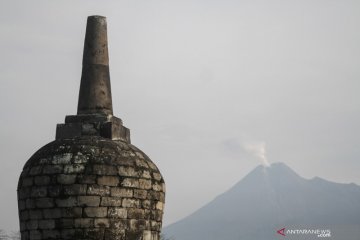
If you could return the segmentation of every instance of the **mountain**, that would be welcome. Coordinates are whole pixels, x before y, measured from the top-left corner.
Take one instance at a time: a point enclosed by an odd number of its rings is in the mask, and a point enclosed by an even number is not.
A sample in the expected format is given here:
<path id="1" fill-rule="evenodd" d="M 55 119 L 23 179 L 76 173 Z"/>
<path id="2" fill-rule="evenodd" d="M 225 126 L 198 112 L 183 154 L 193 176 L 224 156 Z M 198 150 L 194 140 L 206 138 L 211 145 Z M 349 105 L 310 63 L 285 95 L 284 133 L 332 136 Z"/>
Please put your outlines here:
<path id="1" fill-rule="evenodd" d="M 257 167 L 229 190 L 217 197 L 212 201 L 189 216 L 164 228 L 163 232 L 166 237 L 178 240 L 253 240 L 290 239 L 318 239 L 317 235 L 305 234 L 292 234 L 291 238 L 278 234 L 277 230 L 285 228 L 285 232 L 290 229 L 309 229 L 331 230 L 331 239 L 352 240 L 360 240 L 360 186 L 353 184 L 343 184 L 331 182 L 317 177 L 309 180 L 300 176 L 283 163 L 275 163 L 268 167 L 262 166 Z"/>

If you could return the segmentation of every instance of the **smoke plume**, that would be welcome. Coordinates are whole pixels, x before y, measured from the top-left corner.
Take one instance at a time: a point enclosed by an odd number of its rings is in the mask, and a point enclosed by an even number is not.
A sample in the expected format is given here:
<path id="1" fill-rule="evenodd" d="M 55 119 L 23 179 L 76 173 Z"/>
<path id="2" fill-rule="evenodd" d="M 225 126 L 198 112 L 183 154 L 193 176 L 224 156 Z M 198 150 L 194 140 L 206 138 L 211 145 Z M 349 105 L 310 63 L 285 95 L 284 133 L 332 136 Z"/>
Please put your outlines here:
<path id="1" fill-rule="evenodd" d="M 266 143 L 264 142 L 259 142 L 257 143 L 248 143 L 244 144 L 244 149 L 250 154 L 259 159 L 264 166 L 270 166 L 266 156 Z"/>

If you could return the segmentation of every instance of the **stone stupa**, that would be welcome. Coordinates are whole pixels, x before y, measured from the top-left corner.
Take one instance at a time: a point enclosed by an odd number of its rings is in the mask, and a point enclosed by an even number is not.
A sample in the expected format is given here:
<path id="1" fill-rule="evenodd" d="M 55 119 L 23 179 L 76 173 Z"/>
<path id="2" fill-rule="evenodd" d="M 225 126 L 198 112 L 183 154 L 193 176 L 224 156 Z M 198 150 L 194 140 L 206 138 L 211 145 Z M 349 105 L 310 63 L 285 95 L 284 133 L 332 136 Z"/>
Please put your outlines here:
<path id="1" fill-rule="evenodd" d="M 162 218 L 165 199 L 165 186 L 164 181 L 156 165 L 140 150 L 130 143 L 130 131 L 122 125 L 122 120 L 113 115 L 109 70 L 106 17 L 98 16 L 88 16 L 83 57 L 83 65 L 77 115 L 66 116 L 64 124 L 58 124 L 56 132 L 56 140 L 46 145 L 36 152 L 25 164 L 18 183 L 18 204 L 20 223 L 21 239 L 25 240 L 46 239 L 85 239 L 128 240 L 159 240 L 162 223 Z"/>

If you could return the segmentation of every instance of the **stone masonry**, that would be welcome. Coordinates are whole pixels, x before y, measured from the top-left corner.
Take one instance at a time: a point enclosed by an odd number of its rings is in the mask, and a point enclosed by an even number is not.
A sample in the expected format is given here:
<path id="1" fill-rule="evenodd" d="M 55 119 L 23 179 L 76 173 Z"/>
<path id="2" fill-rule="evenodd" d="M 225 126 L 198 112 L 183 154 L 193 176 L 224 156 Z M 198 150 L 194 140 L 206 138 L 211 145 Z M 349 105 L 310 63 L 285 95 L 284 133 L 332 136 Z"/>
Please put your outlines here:
<path id="1" fill-rule="evenodd" d="M 118 240 L 159 240 L 165 199 L 165 186 L 163 178 L 155 164 L 140 150 L 130 143 L 130 131 L 122 125 L 122 121 L 112 115 L 112 108 L 107 51 L 106 18 L 98 16 L 90 16 L 88 20 L 84 51 L 83 70 L 79 99 L 78 114 L 73 116 L 67 116 L 64 123 L 57 126 L 56 140 L 46 145 L 36 152 L 26 163 L 21 174 L 18 185 L 18 202 L 21 236 L 21 240 L 64 239 L 95 239 Z"/>

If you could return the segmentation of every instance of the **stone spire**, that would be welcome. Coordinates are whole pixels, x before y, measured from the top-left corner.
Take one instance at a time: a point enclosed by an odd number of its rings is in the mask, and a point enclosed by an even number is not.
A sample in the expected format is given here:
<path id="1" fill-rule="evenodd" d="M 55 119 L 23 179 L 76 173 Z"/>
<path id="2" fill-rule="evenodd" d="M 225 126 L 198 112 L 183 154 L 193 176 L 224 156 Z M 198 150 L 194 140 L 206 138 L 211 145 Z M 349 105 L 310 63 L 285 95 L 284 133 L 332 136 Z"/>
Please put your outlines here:
<path id="1" fill-rule="evenodd" d="M 109 115 L 113 115 L 112 102 L 110 80 L 107 35 L 107 25 L 106 18 L 101 16 L 88 16 L 87 23 L 86 32 L 84 45 L 82 73 L 77 114 L 91 114 L 96 113 Z"/>
<path id="2" fill-rule="evenodd" d="M 109 68 L 108 46 L 107 39 L 107 25 L 106 18 L 102 16 L 89 16 L 87 20 L 86 34 L 85 36 L 82 69 L 82 74 L 79 95 L 77 115 L 66 116 L 65 120 L 65 124 L 57 124 L 56 139 L 66 139 L 84 136 L 99 136 L 115 140 L 122 140 L 130 143 L 130 130 L 123 126 L 122 119 L 113 116 L 113 114 Z"/>

